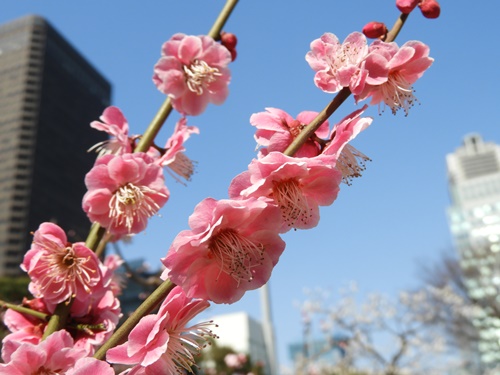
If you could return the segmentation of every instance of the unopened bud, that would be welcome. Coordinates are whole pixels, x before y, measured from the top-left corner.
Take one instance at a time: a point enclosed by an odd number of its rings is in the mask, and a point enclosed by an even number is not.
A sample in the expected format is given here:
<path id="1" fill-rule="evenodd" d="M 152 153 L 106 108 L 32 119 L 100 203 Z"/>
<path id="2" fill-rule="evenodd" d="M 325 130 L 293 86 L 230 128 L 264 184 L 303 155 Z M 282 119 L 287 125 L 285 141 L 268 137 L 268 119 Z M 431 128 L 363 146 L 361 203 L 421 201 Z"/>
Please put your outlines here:
<path id="1" fill-rule="evenodd" d="M 231 58 L 233 62 L 235 60 L 237 56 L 237 52 L 236 49 L 233 49 L 229 50 L 231 54 Z"/>
<path id="2" fill-rule="evenodd" d="M 381 22 L 376 22 L 372 21 L 374 22 L 370 22 L 363 27 L 362 31 L 365 36 L 373 39 L 381 37 L 387 34 L 388 30 L 385 24 Z"/>
<path id="3" fill-rule="evenodd" d="M 424 17 L 432 19 L 437 18 L 439 17 L 440 13 L 440 6 L 438 2 L 434 0 L 422 0 L 422 1 L 419 5 L 419 6 Z"/>
<path id="4" fill-rule="evenodd" d="M 415 7 L 419 4 L 421 0 L 396 0 L 396 5 L 397 7 L 402 13 L 407 14 L 411 13 Z"/>
<path id="5" fill-rule="evenodd" d="M 237 44 L 237 37 L 232 33 L 225 32 L 221 32 L 221 44 L 225 46 L 229 51 L 234 50 Z"/>

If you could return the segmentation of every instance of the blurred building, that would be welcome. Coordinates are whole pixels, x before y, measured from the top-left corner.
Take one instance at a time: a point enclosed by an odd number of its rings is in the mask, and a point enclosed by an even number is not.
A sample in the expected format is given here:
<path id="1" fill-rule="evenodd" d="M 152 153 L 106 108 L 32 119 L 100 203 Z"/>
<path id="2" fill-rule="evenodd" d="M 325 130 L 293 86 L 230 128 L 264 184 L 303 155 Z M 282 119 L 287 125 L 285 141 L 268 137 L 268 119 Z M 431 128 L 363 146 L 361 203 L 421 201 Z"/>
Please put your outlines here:
<path id="1" fill-rule="evenodd" d="M 487 300 L 491 303 L 500 305 L 500 146 L 490 142 L 483 142 L 481 136 L 473 134 L 465 137 L 462 145 L 453 153 L 447 155 L 447 164 L 451 205 L 448 210 L 448 215 L 451 232 L 454 238 L 469 295 L 477 301 Z M 486 364 L 500 364 L 500 319 L 492 318 L 490 314 L 484 314 L 484 318 L 478 318 L 474 323 L 480 335 L 479 350 L 482 362 Z"/>
<path id="2" fill-rule="evenodd" d="M 43 18 L 36 16 L 27 16 L 0 26 L 0 276 L 20 274 L 19 265 L 32 240 L 30 232 L 35 231 L 43 221 L 52 221 L 60 224 L 69 235 L 69 241 L 84 240 L 91 223 L 81 209 L 81 201 L 85 191 L 84 176 L 92 167 L 96 155 L 86 153 L 89 147 L 105 139 L 103 133 L 90 128 L 89 123 L 98 118 L 110 101 L 111 87 L 107 80 L 98 72 Z"/>
<path id="3" fill-rule="evenodd" d="M 218 335 L 217 346 L 225 346 L 229 347 L 238 353 L 243 353 L 249 355 L 253 364 L 259 362 L 263 364 L 264 370 L 266 375 L 275 375 L 270 373 L 270 362 L 268 353 L 266 347 L 263 329 L 261 323 L 253 319 L 246 312 L 238 312 L 234 313 L 215 316 L 211 319 L 219 326 L 212 330 Z"/>

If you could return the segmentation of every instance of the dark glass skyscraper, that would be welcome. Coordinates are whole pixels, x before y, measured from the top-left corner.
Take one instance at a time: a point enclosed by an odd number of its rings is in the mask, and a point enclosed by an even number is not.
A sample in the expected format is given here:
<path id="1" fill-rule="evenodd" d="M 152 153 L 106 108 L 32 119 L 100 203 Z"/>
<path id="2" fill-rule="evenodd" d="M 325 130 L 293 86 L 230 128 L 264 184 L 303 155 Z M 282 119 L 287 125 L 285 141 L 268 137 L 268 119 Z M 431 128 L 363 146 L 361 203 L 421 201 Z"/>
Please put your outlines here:
<path id="1" fill-rule="evenodd" d="M 85 191 L 84 176 L 91 169 L 96 155 L 87 153 L 89 147 L 105 139 L 105 135 L 89 127 L 89 123 L 98 118 L 110 101 L 111 87 L 107 80 L 97 71 L 43 18 L 36 16 L 28 16 L 0 26 L 0 275 L 15 275 L 21 272 L 19 265 L 32 240 L 32 234 L 43 221 L 52 221 L 62 226 L 71 242 L 84 240 L 91 223 L 81 209 L 81 201 Z"/>

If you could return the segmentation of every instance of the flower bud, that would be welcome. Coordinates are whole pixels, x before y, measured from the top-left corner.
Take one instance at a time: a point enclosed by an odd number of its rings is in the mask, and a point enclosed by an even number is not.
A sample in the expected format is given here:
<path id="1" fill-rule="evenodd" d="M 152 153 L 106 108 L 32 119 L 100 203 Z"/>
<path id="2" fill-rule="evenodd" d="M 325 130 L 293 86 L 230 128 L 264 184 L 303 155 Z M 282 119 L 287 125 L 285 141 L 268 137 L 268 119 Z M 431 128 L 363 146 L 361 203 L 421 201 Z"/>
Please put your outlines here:
<path id="1" fill-rule="evenodd" d="M 233 62 L 235 60 L 237 56 L 237 52 L 236 49 L 232 49 L 228 51 L 231 53 L 231 58 Z"/>
<path id="2" fill-rule="evenodd" d="M 384 36 L 388 31 L 388 30 L 385 24 L 381 22 L 377 22 L 373 21 L 368 23 L 363 27 L 362 31 L 365 36 L 369 38 L 375 39 Z"/>
<path id="3" fill-rule="evenodd" d="M 421 0 L 396 0 L 396 5 L 399 10 L 404 14 L 408 14 L 419 4 Z"/>
<path id="4" fill-rule="evenodd" d="M 419 5 L 421 11 L 424 17 L 432 19 L 437 18 L 439 17 L 440 13 L 440 6 L 438 2 L 434 0 L 422 0 L 422 1 Z"/>
<path id="5" fill-rule="evenodd" d="M 230 51 L 234 49 L 235 49 L 237 42 L 237 37 L 232 33 L 225 32 L 221 32 L 221 44 L 227 48 Z"/>

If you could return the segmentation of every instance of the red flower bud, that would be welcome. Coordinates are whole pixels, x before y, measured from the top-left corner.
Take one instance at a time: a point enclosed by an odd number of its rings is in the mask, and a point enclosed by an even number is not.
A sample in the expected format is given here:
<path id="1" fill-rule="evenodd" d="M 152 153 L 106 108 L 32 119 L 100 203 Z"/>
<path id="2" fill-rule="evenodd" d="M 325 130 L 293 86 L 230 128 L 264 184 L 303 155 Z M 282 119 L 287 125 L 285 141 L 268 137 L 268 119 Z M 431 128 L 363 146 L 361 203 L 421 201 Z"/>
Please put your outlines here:
<path id="1" fill-rule="evenodd" d="M 404 14 L 408 14 L 419 4 L 421 0 L 396 0 L 396 5 L 399 10 Z"/>
<path id="2" fill-rule="evenodd" d="M 231 51 L 231 50 L 235 49 L 237 42 L 237 38 L 233 33 L 221 32 L 221 44 Z"/>
<path id="3" fill-rule="evenodd" d="M 235 60 L 237 56 L 237 52 L 236 49 L 232 49 L 230 50 L 229 50 L 231 54 L 232 61 L 234 61 Z"/>
<path id="4" fill-rule="evenodd" d="M 419 5 L 421 11 L 424 17 L 432 19 L 437 18 L 439 17 L 440 13 L 440 6 L 438 2 L 434 0 L 422 0 L 422 1 Z"/>
<path id="5" fill-rule="evenodd" d="M 378 38 L 387 34 L 388 30 L 385 24 L 381 22 L 377 22 L 373 21 L 365 25 L 362 30 L 363 33 L 366 37 L 376 39 L 374 38 Z"/>

